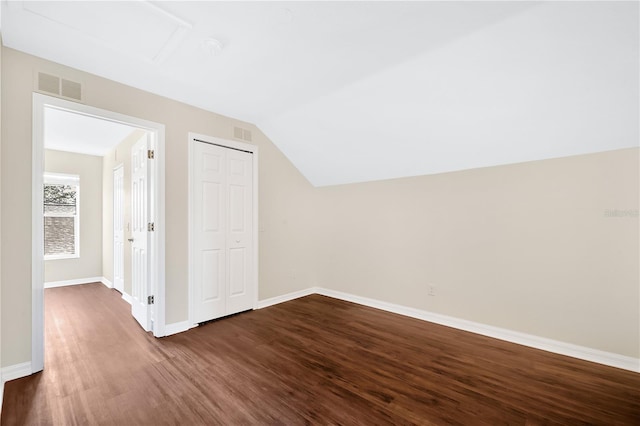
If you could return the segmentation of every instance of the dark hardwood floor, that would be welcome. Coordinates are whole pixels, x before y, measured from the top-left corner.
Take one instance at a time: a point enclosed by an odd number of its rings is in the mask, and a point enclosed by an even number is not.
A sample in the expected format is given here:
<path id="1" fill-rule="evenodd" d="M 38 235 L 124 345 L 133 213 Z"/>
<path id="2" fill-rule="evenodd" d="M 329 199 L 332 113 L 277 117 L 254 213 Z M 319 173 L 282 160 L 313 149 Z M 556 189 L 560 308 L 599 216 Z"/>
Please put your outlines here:
<path id="1" fill-rule="evenodd" d="M 640 374 L 568 358 L 316 295 L 220 320 L 174 336 L 158 340 L 143 332 L 130 315 L 129 307 L 116 292 L 98 284 L 46 289 L 46 347 L 45 372 L 6 383 L 1 425 L 174 425 L 325 424 L 522 425 L 561 424 L 640 425 Z"/>

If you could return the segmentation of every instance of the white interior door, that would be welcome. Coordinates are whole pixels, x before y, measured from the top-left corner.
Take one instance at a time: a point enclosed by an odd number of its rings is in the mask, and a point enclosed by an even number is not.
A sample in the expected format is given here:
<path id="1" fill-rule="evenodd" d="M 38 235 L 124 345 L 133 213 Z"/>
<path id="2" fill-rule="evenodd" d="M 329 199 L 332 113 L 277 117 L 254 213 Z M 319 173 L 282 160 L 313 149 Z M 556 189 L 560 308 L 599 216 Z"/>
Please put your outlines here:
<path id="1" fill-rule="evenodd" d="M 253 197 L 252 191 L 253 179 L 252 154 L 242 151 L 227 149 L 226 156 L 227 171 L 226 214 L 228 220 L 226 237 L 227 247 L 227 315 L 251 309 L 253 305 L 252 279 L 253 227 L 252 205 Z"/>
<path id="2" fill-rule="evenodd" d="M 148 155 L 149 143 L 147 133 L 140 140 L 133 145 L 131 152 L 131 233 L 132 257 L 131 261 L 132 287 L 132 314 L 145 331 L 151 330 L 149 304 L 147 298 L 149 294 L 149 274 L 148 255 L 149 251 L 148 226 L 149 221 L 148 192 L 149 176 Z"/>
<path id="3" fill-rule="evenodd" d="M 194 227 L 194 255 L 193 273 L 194 277 L 195 321 L 201 322 L 226 315 L 224 284 L 226 280 L 225 263 L 226 265 L 225 237 L 226 217 L 224 213 L 224 201 L 226 180 L 225 153 L 223 148 L 201 143 L 196 143 L 193 151 L 194 181 L 193 201 Z"/>
<path id="4" fill-rule="evenodd" d="M 192 167 L 192 249 L 193 321 L 199 323 L 253 308 L 252 276 L 253 272 L 253 210 L 252 201 L 253 171 L 252 154 L 196 141 L 193 148 L 191 161 Z"/>
<path id="5" fill-rule="evenodd" d="M 120 166 L 113 170 L 113 284 L 115 289 L 122 293 L 124 292 L 124 201 L 124 168 Z"/>

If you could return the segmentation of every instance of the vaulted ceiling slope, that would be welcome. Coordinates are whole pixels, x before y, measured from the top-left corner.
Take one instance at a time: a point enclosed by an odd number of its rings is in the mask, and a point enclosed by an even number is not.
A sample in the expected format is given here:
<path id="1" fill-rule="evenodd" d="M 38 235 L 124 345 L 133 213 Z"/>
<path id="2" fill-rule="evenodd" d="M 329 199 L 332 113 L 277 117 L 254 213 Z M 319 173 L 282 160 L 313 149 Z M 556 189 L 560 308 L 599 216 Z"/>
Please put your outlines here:
<path id="1" fill-rule="evenodd" d="M 258 125 L 312 183 L 319 186 L 444 172 L 639 146 L 639 2 L 152 2 L 3 2 L 2 6 L 2 37 L 6 46 Z"/>

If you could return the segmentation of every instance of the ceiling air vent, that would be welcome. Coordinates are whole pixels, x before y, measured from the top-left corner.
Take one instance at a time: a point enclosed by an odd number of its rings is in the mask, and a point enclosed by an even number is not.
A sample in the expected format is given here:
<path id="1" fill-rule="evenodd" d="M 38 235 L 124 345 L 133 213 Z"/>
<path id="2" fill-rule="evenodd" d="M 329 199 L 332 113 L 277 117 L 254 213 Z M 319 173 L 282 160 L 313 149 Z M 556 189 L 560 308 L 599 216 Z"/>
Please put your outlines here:
<path id="1" fill-rule="evenodd" d="M 252 141 L 252 135 L 250 131 L 239 127 L 234 127 L 234 138 L 246 141 Z"/>
<path id="2" fill-rule="evenodd" d="M 79 101 L 83 100 L 81 83 L 69 80 L 53 75 L 42 72 L 38 72 L 36 75 L 36 91 L 72 100 Z"/>

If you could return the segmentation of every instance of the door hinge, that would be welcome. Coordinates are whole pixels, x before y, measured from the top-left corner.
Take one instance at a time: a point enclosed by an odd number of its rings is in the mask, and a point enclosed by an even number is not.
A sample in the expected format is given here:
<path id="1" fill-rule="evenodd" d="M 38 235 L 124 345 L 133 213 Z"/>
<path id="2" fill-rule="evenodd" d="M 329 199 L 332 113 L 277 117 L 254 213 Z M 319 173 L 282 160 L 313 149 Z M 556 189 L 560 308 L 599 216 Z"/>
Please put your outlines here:
<path id="1" fill-rule="evenodd" d="M 154 304 L 154 297 L 155 296 L 151 295 L 147 297 L 147 303 L 150 305 Z"/>
<path id="2" fill-rule="evenodd" d="M 155 229 L 155 227 L 154 222 L 150 222 L 149 224 L 148 222 L 148 230 L 149 232 L 153 232 Z"/>
<path id="3" fill-rule="evenodd" d="M 155 158 L 155 154 L 154 150 L 148 150 L 148 159 L 153 159 Z"/>

